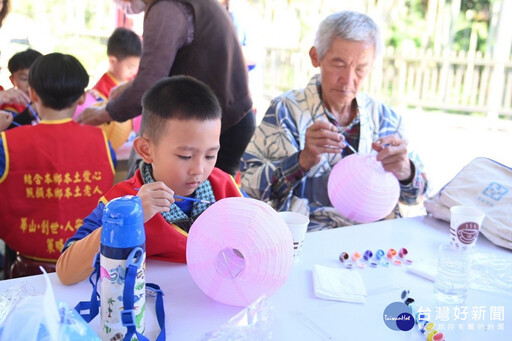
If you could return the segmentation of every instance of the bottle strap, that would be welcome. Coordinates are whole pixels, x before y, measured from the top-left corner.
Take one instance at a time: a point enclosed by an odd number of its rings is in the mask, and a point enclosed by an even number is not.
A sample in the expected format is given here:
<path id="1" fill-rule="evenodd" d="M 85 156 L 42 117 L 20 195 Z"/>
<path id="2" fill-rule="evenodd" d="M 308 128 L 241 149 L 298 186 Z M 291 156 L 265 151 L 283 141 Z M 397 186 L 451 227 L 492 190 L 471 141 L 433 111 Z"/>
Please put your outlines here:
<path id="1" fill-rule="evenodd" d="M 138 269 L 140 268 L 143 257 L 143 250 L 138 247 L 133 249 L 127 259 L 127 267 L 123 292 L 123 310 L 121 313 L 121 319 L 123 326 L 127 327 L 127 332 L 124 337 L 124 341 L 130 341 L 133 335 L 135 333 L 139 341 L 150 341 L 136 330 L 136 321 L 134 308 L 134 297 L 133 293 Z M 156 340 L 158 341 L 165 340 L 165 318 L 162 295 L 163 294 L 158 285 L 151 284 L 146 284 L 146 288 L 150 288 L 156 293 L 157 297 L 156 304 L 155 303 L 157 318 L 161 331 Z"/>
<path id="2" fill-rule="evenodd" d="M 131 340 L 132 335 L 136 334 L 139 341 L 150 341 L 144 336 L 136 331 L 135 314 L 133 310 L 134 302 L 134 297 L 133 293 L 138 269 L 143 258 L 139 256 L 135 262 L 134 259 L 139 248 L 135 248 L 130 254 L 127 261 L 127 266 L 124 289 L 123 290 L 123 305 L 124 309 L 121 313 L 121 319 L 123 326 L 127 327 L 127 332 L 123 340 Z M 99 313 L 100 297 L 97 289 L 97 285 L 100 275 L 100 256 L 99 252 L 95 257 L 93 264 L 94 269 L 89 277 L 89 281 L 93 288 L 91 297 L 91 301 L 84 301 L 80 302 L 76 305 L 75 309 L 84 319 L 88 323 Z M 156 297 L 155 305 L 157 320 L 161 330 L 156 341 L 163 341 L 166 339 L 165 330 L 165 314 L 163 300 L 163 292 L 158 285 L 151 283 L 146 283 L 146 296 Z"/>
<path id="3" fill-rule="evenodd" d="M 93 288 L 90 301 L 82 301 L 77 304 L 74 309 L 78 312 L 83 319 L 88 323 L 94 319 L 99 312 L 100 300 L 100 296 L 97 290 L 97 284 L 99 280 L 100 276 L 100 255 L 101 254 L 97 253 L 93 261 L 93 266 L 94 270 L 89 277 L 89 281 Z"/>
<path id="4" fill-rule="evenodd" d="M 163 301 L 163 297 L 164 293 L 157 284 L 151 283 L 146 283 L 146 295 L 149 296 L 156 297 L 155 307 L 157 320 L 161 331 L 159 335 L 155 341 L 163 341 L 166 339 L 165 326 L 165 314 Z"/>

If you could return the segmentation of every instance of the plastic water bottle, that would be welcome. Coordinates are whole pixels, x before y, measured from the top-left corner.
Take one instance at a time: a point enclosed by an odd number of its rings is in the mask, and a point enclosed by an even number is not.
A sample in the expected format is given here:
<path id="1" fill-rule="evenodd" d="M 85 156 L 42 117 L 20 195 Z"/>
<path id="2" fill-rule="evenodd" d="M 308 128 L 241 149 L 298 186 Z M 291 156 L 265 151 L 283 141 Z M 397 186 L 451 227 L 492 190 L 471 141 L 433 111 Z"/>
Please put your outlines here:
<path id="1" fill-rule="evenodd" d="M 137 266 L 137 274 L 135 278 L 133 315 L 136 329 L 141 334 L 144 330 L 145 294 L 145 234 L 143 222 L 143 213 L 140 197 L 125 196 L 111 201 L 105 206 L 103 217 L 103 227 L 101 235 L 100 256 L 100 274 L 101 282 L 100 286 L 101 306 L 101 340 L 122 340 L 127 331 L 121 320 L 121 312 L 125 310 L 123 306 L 123 294 L 128 262 Z"/>
<path id="2" fill-rule="evenodd" d="M 469 273 L 471 257 L 471 249 L 465 249 L 457 247 L 451 243 L 440 245 L 438 255 L 438 270 L 435 282 L 435 296 L 440 301 L 449 304 L 463 304 L 466 298 L 469 284 Z"/>

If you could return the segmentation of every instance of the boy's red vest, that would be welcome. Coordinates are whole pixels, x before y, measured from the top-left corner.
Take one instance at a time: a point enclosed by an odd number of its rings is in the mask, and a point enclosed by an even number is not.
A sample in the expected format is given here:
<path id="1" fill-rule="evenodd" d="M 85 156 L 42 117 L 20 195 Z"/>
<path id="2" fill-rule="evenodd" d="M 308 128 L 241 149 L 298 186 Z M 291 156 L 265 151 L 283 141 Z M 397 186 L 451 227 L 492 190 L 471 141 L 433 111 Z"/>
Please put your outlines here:
<path id="1" fill-rule="evenodd" d="M 119 81 L 118 81 L 108 72 L 107 71 L 100 79 L 93 88 L 96 92 L 103 100 L 107 100 L 109 97 L 110 92 L 112 88 L 118 85 L 119 85 Z"/>
<path id="2" fill-rule="evenodd" d="M 44 121 L 35 126 L 24 126 L 1 133 L 6 162 L 5 172 L 0 178 L 0 237 L 13 249 L 27 257 L 45 261 L 56 261 L 65 242 L 82 224 L 84 219 L 96 206 L 99 198 L 112 186 L 114 171 L 107 140 L 102 131 L 96 127 L 80 125 L 70 120 Z"/>
<path id="3" fill-rule="evenodd" d="M 146 254 L 148 258 L 157 259 L 166 261 L 186 263 L 186 246 L 188 234 L 177 226 L 166 221 L 161 214 L 157 214 L 145 223 L 146 243 Z M 216 201 L 228 197 L 241 197 L 242 195 L 232 177 L 218 168 L 214 168 L 208 179 L 210 182 Z M 139 169 L 132 178 L 120 183 L 116 185 L 101 199 L 105 204 L 112 199 L 126 195 L 136 195 L 138 190 L 143 184 Z"/>
<path id="4" fill-rule="evenodd" d="M 16 103 L 5 103 L 7 104 L 3 104 L 0 108 L 0 110 L 4 110 L 13 112 L 17 114 L 19 114 L 24 111 L 27 107 L 27 105 L 26 104 Z"/>

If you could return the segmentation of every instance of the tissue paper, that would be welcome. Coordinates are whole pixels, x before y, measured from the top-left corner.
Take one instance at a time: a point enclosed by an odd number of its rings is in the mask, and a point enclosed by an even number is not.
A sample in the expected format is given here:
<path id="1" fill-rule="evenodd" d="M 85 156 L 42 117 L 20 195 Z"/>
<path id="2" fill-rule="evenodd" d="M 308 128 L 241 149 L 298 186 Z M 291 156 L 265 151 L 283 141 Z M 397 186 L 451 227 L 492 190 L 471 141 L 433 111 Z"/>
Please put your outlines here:
<path id="1" fill-rule="evenodd" d="M 333 268 L 319 265 L 315 265 L 313 268 L 314 291 L 316 296 L 323 299 L 351 302 L 364 303 L 366 299 L 367 293 L 364 283 L 359 273 L 355 271 L 347 269 Z"/>

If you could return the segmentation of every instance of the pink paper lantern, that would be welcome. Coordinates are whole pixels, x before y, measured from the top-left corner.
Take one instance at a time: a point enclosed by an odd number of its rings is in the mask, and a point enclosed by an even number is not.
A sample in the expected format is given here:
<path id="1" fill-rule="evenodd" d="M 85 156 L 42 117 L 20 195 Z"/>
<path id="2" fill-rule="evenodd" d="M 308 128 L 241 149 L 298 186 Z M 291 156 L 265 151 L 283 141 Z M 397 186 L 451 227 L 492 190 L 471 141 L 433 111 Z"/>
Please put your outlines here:
<path id="1" fill-rule="evenodd" d="M 139 115 L 133 118 L 133 130 L 136 132 L 134 133 L 139 133 L 140 129 L 142 116 L 140 115 Z"/>
<path id="2" fill-rule="evenodd" d="M 73 116 L 73 120 L 76 120 L 79 115 L 87 108 L 97 103 L 98 101 L 90 92 L 86 92 L 86 96 L 85 100 L 83 104 L 77 106 L 77 108 Z"/>
<path id="3" fill-rule="evenodd" d="M 385 217 L 393 210 L 398 201 L 400 190 L 398 181 L 393 174 L 385 171 L 381 163 L 377 161 L 374 155 L 357 153 L 349 155 L 338 162 L 332 170 L 328 180 L 328 194 L 333 207 L 337 209 L 342 215 L 356 222 L 365 223 L 376 221 Z"/>
<path id="4" fill-rule="evenodd" d="M 289 229 L 284 221 L 275 210 L 265 203 L 254 199 L 244 198 L 227 198 L 218 201 L 201 214 L 191 227 L 188 238 L 186 255 L 188 269 L 191 276 L 200 289 L 211 298 L 219 302 L 236 306 L 247 306 L 264 294 L 269 296 L 275 293 L 285 282 L 290 272 L 293 262 L 293 240 Z"/>

